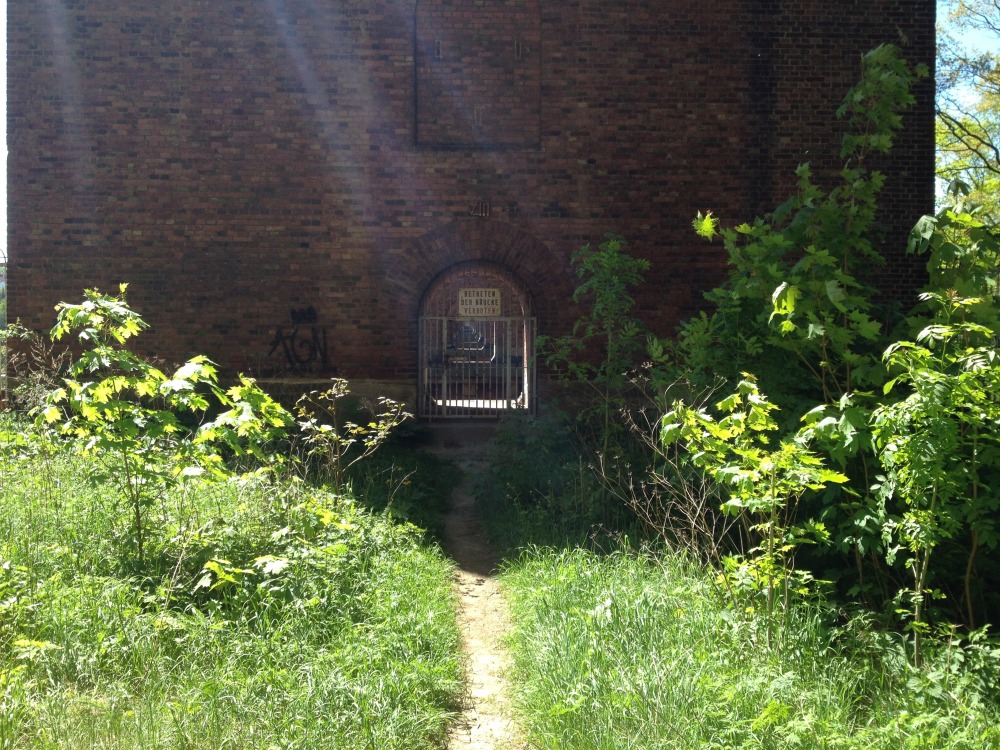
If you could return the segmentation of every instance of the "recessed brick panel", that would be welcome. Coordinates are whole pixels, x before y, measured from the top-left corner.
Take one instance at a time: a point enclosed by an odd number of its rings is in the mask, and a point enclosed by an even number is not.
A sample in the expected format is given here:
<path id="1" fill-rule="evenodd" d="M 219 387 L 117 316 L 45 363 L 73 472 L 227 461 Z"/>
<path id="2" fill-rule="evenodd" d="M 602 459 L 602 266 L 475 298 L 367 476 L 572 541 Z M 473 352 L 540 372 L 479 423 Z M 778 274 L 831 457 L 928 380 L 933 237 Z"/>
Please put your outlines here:
<path id="1" fill-rule="evenodd" d="M 537 147 L 540 141 L 541 91 L 541 18 L 537 0 L 486 0 L 482 2 L 463 2 L 456 0 L 422 0 L 416 9 L 414 58 L 416 95 L 415 138 L 420 145 L 485 148 L 510 147 Z"/>

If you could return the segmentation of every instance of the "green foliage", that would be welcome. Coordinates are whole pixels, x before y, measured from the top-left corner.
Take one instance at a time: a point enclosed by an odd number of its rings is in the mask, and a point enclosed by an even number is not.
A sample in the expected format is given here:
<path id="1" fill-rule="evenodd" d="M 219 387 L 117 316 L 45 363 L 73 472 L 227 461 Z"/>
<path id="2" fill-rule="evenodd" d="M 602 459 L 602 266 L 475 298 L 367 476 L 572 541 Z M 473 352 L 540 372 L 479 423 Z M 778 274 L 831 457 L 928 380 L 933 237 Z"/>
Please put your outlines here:
<path id="1" fill-rule="evenodd" d="M 830 189 L 816 181 L 808 164 L 798 167 L 798 193 L 768 215 L 727 228 L 710 211 L 696 215 L 693 230 L 709 241 L 720 236 L 728 254 L 730 272 L 725 284 L 706 295 L 713 309 L 682 326 L 677 343 L 649 339 L 647 353 L 654 364 L 638 378 L 634 349 L 618 349 L 614 367 L 580 366 L 569 354 L 584 351 L 584 335 L 564 339 L 555 359 L 580 380 L 615 385 L 601 392 L 601 482 L 622 496 L 665 542 L 705 546 L 696 556 L 722 563 L 725 583 L 741 582 L 751 594 L 767 592 L 767 613 L 775 611 L 774 592 L 784 586 L 784 613 L 801 574 L 802 557 L 817 574 L 837 580 L 840 592 L 879 604 L 896 601 L 914 632 L 915 662 L 922 663 L 921 642 L 929 627 L 928 596 L 960 589 L 966 626 L 974 627 L 986 593 L 975 579 L 984 575 L 985 551 L 993 549 L 1000 461 L 996 440 L 1000 424 L 989 397 L 996 389 L 999 246 L 988 214 L 956 183 L 955 205 L 918 223 L 910 249 L 928 253 L 931 283 L 909 319 L 880 304 L 867 281 L 881 261 L 876 203 L 885 177 L 869 166 L 872 157 L 888 152 L 912 99 L 911 86 L 928 72 L 921 65 L 911 69 L 893 46 L 882 46 L 863 57 L 861 81 L 849 92 L 837 114 L 847 122 L 839 180 Z M 737 393 L 719 404 L 720 417 L 690 404 L 689 396 L 670 409 L 674 392 L 700 393 L 720 389 L 720 380 Z M 616 415 L 623 414 L 650 449 L 641 475 L 636 454 L 617 435 L 607 451 Z M 631 298 L 607 284 L 622 304 L 596 321 L 626 318 Z M 585 315 L 574 332 L 598 338 L 602 329 Z M 669 412 L 657 431 L 645 411 L 652 403 Z M 640 329 L 618 326 L 622 341 L 637 342 Z M 632 387 L 645 377 L 648 397 L 641 403 Z M 589 292 L 606 286 L 592 266 Z M 637 284 L 642 276 L 621 273 L 621 278 Z M 718 495 L 719 513 L 707 506 Z"/>
<path id="2" fill-rule="evenodd" d="M 953 290 L 960 297 L 980 300 L 970 305 L 964 305 L 963 317 L 993 328 L 1000 328 L 998 317 L 1000 305 L 1000 230 L 983 216 L 983 208 L 968 199 L 968 188 L 958 183 L 949 195 L 951 203 L 944 207 L 934 216 L 925 216 L 918 221 L 911 235 L 908 252 L 926 255 L 929 278 L 928 290 Z M 934 306 L 930 311 L 931 316 L 940 311 Z"/>
<path id="3" fill-rule="evenodd" d="M 403 749 L 440 747 L 461 690 L 458 632 L 451 606 L 450 565 L 438 552 L 421 544 L 420 530 L 367 513 L 347 497 L 263 473 L 218 483 L 209 472 L 166 488 L 147 531 L 147 564 L 140 575 L 125 575 L 115 561 L 119 542 L 109 531 L 119 523 L 106 486 L 86 483 L 97 454 L 74 452 L 69 444 L 48 445 L 30 422 L 9 422 L 10 414 L 0 414 L 0 487 L 4 498 L 0 536 L 0 748 L 103 747 L 378 747 Z"/>
<path id="4" fill-rule="evenodd" d="M 869 155 L 887 152 L 901 123 L 901 112 L 914 101 L 909 89 L 915 79 L 927 73 L 922 67 L 913 73 L 892 46 L 882 46 L 865 55 L 861 81 L 849 93 L 837 114 L 849 122 L 841 153 L 844 163 L 839 185 L 828 191 L 815 183 L 808 163 L 798 167 L 798 193 L 769 215 L 718 231 L 718 221 L 709 214 L 695 219 L 695 230 L 708 239 L 720 233 L 730 260 L 728 283 L 706 295 L 715 310 L 683 325 L 677 351 L 696 379 L 706 383 L 721 375 L 735 382 L 741 372 L 754 372 L 766 393 L 779 394 L 792 416 L 860 389 L 878 386 L 882 377 L 877 356 L 883 333 L 872 299 L 872 291 L 862 280 L 883 260 L 872 239 L 875 230 L 876 200 L 885 178 L 866 166 Z"/>
<path id="5" fill-rule="evenodd" d="M 223 391 L 211 362 L 198 356 L 169 373 L 128 348 L 146 323 L 126 304 L 123 288 L 115 298 L 89 290 L 81 304 L 60 304 L 54 339 L 75 338 L 76 359 L 64 368 L 48 347 L 29 348 L 33 392 L 46 391 L 32 424 L 0 411 L 0 488 L 5 504 L 0 533 L 0 747 L 344 747 L 439 748 L 461 689 L 458 637 L 449 591 L 450 568 L 439 553 L 421 547 L 422 530 L 362 511 L 349 497 L 347 470 L 369 456 L 405 416 L 395 403 L 367 426 L 340 418 L 336 403 L 348 390 L 342 380 L 325 394 L 309 394 L 328 409 L 321 415 L 300 407 L 302 437 L 339 484 L 329 491 L 269 469 L 282 465 L 293 417 L 245 377 Z M 424 474 L 407 470 L 390 490 L 388 515 L 398 517 L 394 496 Z"/>
<path id="6" fill-rule="evenodd" d="M 699 211 L 691 224 L 696 234 L 710 241 L 714 239 L 718 232 L 718 219 L 712 215 L 711 211 L 706 212 L 704 215 Z"/>
<path id="7" fill-rule="evenodd" d="M 872 591 L 871 571 L 881 576 L 880 554 L 887 514 L 880 500 L 871 495 L 872 436 L 869 420 L 887 376 L 880 356 L 889 340 L 882 322 L 888 315 L 874 301 L 874 290 L 864 282 L 883 260 L 877 245 L 876 202 L 885 177 L 867 166 L 871 156 L 887 152 L 901 124 L 901 112 L 914 101 L 909 87 L 927 71 L 910 69 L 893 46 L 881 46 L 863 56 L 861 81 L 848 93 L 837 115 L 848 122 L 841 150 L 844 165 L 837 185 L 828 190 L 816 183 L 808 163 L 798 167 L 798 192 L 770 214 L 732 227 L 722 227 L 712 214 L 699 214 L 694 223 L 696 232 L 707 239 L 720 235 L 730 259 L 727 283 L 706 295 L 713 309 L 682 325 L 672 356 L 696 389 L 717 388 L 720 379 L 736 388 L 748 372 L 784 415 L 775 432 L 777 444 L 792 446 L 807 440 L 847 478 L 840 491 L 810 489 L 807 482 L 799 495 L 806 515 L 823 524 L 833 548 L 848 553 L 855 569 L 854 583 L 842 588 Z M 829 554 L 819 547 L 807 554 L 828 573 L 831 566 L 842 568 L 847 561 L 829 560 Z"/>
<path id="8" fill-rule="evenodd" d="M 959 346 L 960 351 L 949 353 L 944 340 L 970 332 L 967 325 L 936 326 L 919 338 L 931 345 L 930 338 L 944 351 L 935 352 L 920 343 L 897 342 L 885 354 L 889 364 L 902 370 L 895 380 L 909 385 L 912 391 L 906 398 L 878 409 L 874 415 L 875 438 L 885 476 L 880 488 L 884 496 L 903 502 L 902 515 L 885 529 L 908 555 L 905 562 L 913 578 L 912 604 L 915 662 L 921 663 L 920 641 L 925 622 L 923 617 L 932 552 L 943 542 L 965 529 L 973 535 L 965 589 L 968 596 L 975 553 L 982 546 L 995 549 L 997 542 L 993 519 L 1000 506 L 1000 499 L 984 480 L 983 473 L 994 474 L 999 459 L 1000 435 L 996 429 L 1000 415 L 992 396 L 1000 385 L 1000 368 L 994 347 Z M 891 563 L 897 548 L 889 547 Z"/>
<path id="9" fill-rule="evenodd" d="M 896 376 L 884 386 L 887 393 L 902 386 L 908 393 L 876 410 L 872 418 L 878 454 L 884 473 L 879 490 L 884 500 L 901 502 L 900 515 L 886 526 L 886 535 L 894 540 L 889 559 L 902 550 L 913 583 L 908 599 L 914 634 L 914 660 L 920 664 L 931 558 L 943 542 L 967 534 L 967 558 L 962 585 L 967 623 L 974 626 L 972 579 L 979 550 L 995 550 L 999 542 L 995 522 L 1000 500 L 996 488 L 1000 479 L 1000 409 L 994 396 L 1000 387 L 1000 353 L 996 347 L 1000 324 L 1000 297 L 997 286 L 997 260 L 1000 256 L 1000 238 L 970 213 L 946 207 L 937 217 L 927 217 L 915 228 L 912 246 L 928 253 L 933 289 L 922 294 L 924 327 L 913 340 L 894 341 L 885 351 L 886 366 Z"/>
<path id="10" fill-rule="evenodd" d="M 841 491 L 820 488 L 827 482 L 800 475 L 801 485 L 785 493 L 810 516 L 823 523 L 835 548 L 853 555 L 855 575 L 843 593 L 882 591 L 910 621 L 915 664 L 924 663 L 922 643 L 929 631 L 928 600 L 946 589 L 960 590 L 966 626 L 975 627 L 975 579 L 985 551 L 997 546 L 993 520 L 1000 502 L 992 489 L 1000 479 L 1000 413 L 992 406 L 997 386 L 997 336 L 1000 331 L 998 272 L 1000 243 L 983 210 L 956 184 L 955 204 L 918 222 L 910 243 L 911 251 L 927 253 L 930 283 L 913 315 L 905 322 L 915 333 L 898 341 L 882 327 L 873 291 L 860 281 L 881 258 L 874 241 L 876 201 L 883 177 L 865 167 L 869 155 L 887 151 L 900 124 L 899 112 L 912 101 L 908 88 L 924 71 L 911 72 L 892 47 L 881 47 L 866 56 L 862 81 L 850 92 L 840 112 L 852 123 L 841 152 L 845 162 L 840 185 L 827 192 L 815 185 L 807 165 L 799 168 L 799 193 L 767 217 L 723 230 L 711 214 L 698 214 L 694 230 L 708 239 L 720 233 L 730 257 L 728 284 L 707 295 L 715 309 L 684 326 L 676 352 L 696 383 L 710 383 L 721 374 L 757 399 L 741 372 L 752 372 L 764 391 L 792 417 L 781 424 L 760 413 L 724 402 L 737 426 L 687 407 L 668 415 L 662 437 L 667 449 L 679 436 L 689 441 L 692 462 L 705 468 L 723 488 L 742 490 L 758 504 L 772 498 L 766 470 L 823 452 L 836 468 Z M 764 447 L 747 446 L 744 436 L 756 421 L 775 435 Z M 790 575 L 790 560 L 767 555 L 768 563 Z M 779 544 L 791 551 L 785 525 L 777 523 Z M 757 522 L 758 533 L 767 540 L 768 525 Z M 812 451 L 798 453 L 808 440 Z"/>
<path id="11" fill-rule="evenodd" d="M 207 471 L 223 479 L 231 474 L 220 449 L 267 460 L 275 455 L 266 450 L 267 443 L 284 435 L 291 416 L 252 382 L 244 378 L 226 393 L 219 386 L 215 366 L 204 357 L 193 357 L 170 375 L 128 349 L 126 343 L 148 326 L 143 319 L 126 304 L 124 284 L 115 298 L 90 289 L 80 304 L 60 303 L 52 337 L 55 342 L 74 335 L 81 349 L 61 387 L 48 393 L 48 405 L 39 416 L 39 424 L 57 425 L 61 434 L 76 441 L 81 450 L 96 457 L 90 479 L 99 483 L 110 482 L 120 494 L 127 531 L 121 535 L 140 566 L 145 560 L 145 542 L 151 509 L 170 487 Z M 225 410 L 192 431 L 183 420 L 199 421 L 218 408 Z"/>
<path id="12" fill-rule="evenodd" d="M 574 254 L 572 260 L 581 283 L 573 294 L 574 303 L 585 305 L 585 313 L 576 321 L 571 335 L 556 338 L 539 337 L 538 348 L 546 354 L 546 363 L 572 382 L 588 387 L 590 397 L 587 404 L 576 413 L 579 423 L 595 422 L 601 455 L 607 455 L 617 424 L 616 415 L 623 405 L 630 375 L 643 351 L 646 334 L 641 322 L 633 316 L 634 300 L 631 290 L 642 283 L 642 275 L 649 267 L 648 261 L 628 256 L 626 240 L 610 232 L 595 250 L 588 244 Z"/>
<path id="13" fill-rule="evenodd" d="M 752 376 L 747 375 L 738 385 L 736 391 L 715 405 L 720 417 L 678 401 L 662 421 L 660 440 L 665 450 L 680 440 L 691 455 L 693 463 L 707 471 L 727 495 L 722 504 L 722 512 L 738 517 L 747 538 L 755 541 L 745 556 L 731 557 L 724 561 L 723 577 L 729 590 L 747 588 L 752 593 L 765 592 L 769 639 L 773 630 L 772 619 L 779 590 L 783 592 L 782 611 L 788 614 L 793 588 L 799 596 L 809 591 L 810 574 L 795 570 L 794 558 L 797 548 L 804 543 L 826 542 L 828 534 L 823 524 L 814 520 L 798 521 L 797 514 L 800 499 L 805 492 L 821 490 L 828 484 L 846 482 L 848 477 L 824 467 L 821 459 L 809 448 L 803 434 L 778 438 L 779 429 L 772 413 L 778 409 L 759 390 Z"/>

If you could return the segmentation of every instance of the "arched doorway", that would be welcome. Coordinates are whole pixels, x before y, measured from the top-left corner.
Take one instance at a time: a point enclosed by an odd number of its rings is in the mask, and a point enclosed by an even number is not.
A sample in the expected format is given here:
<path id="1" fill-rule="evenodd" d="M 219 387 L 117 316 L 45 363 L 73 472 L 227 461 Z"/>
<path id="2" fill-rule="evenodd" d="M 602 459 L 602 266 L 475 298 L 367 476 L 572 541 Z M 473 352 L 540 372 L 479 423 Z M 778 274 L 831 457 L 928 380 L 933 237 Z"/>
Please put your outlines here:
<path id="1" fill-rule="evenodd" d="M 424 419 L 494 417 L 513 411 L 534 412 L 535 388 L 534 348 L 535 324 L 529 296 L 519 278 L 501 266 L 488 262 L 476 261 L 453 266 L 436 278 L 426 290 L 420 305 L 418 340 L 419 373 L 418 415 Z"/>

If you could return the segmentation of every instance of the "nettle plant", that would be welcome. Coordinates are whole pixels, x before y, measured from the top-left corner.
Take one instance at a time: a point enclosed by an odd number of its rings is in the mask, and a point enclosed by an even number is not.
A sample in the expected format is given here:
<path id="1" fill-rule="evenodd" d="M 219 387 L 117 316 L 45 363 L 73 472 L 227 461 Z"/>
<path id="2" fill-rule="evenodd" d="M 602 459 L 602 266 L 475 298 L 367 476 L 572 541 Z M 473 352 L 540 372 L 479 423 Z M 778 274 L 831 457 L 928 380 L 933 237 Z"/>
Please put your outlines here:
<path id="1" fill-rule="evenodd" d="M 293 421 L 290 414 L 249 379 L 243 378 L 226 392 L 220 387 L 216 368 L 206 357 L 193 357 L 170 374 L 128 349 L 128 342 L 147 327 L 147 323 L 126 304 L 124 283 L 115 297 L 87 289 L 83 303 L 59 303 L 57 321 L 50 334 L 55 341 L 74 336 L 81 354 L 72 364 L 61 386 L 50 391 L 38 418 L 42 426 L 58 428 L 60 434 L 75 440 L 83 452 L 96 458 L 91 475 L 93 482 L 112 485 L 120 502 L 121 540 L 135 562 L 144 563 L 152 510 L 168 489 L 195 477 L 228 478 L 232 473 L 230 458 L 249 455 L 266 464 L 278 460 L 270 445 L 284 434 Z"/>

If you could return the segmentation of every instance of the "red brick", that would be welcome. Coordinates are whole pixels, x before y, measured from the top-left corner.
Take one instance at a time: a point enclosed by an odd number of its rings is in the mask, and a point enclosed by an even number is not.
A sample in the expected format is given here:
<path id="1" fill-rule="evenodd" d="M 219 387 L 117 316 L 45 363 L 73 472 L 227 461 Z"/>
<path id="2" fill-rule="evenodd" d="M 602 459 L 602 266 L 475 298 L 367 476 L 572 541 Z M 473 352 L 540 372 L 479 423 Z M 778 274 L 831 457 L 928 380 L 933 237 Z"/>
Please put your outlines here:
<path id="1" fill-rule="evenodd" d="M 723 251 L 694 237 L 689 224 L 696 211 L 708 209 L 732 223 L 774 207 L 793 189 L 795 165 L 809 160 L 822 183 L 837 172 L 840 126 L 832 115 L 858 74 L 861 53 L 880 43 L 909 40 L 905 52 L 915 62 L 934 62 L 934 3 L 928 0 L 740 1 L 493 0 L 485 3 L 384 0 L 285 0 L 279 3 L 190 0 L 150 3 L 103 0 L 8 0 L 9 311 L 32 327 L 48 328 L 57 301 L 78 299 L 84 286 L 109 290 L 128 280 L 131 302 L 153 325 L 142 346 L 168 361 L 204 352 L 231 370 L 266 368 L 275 329 L 290 324 L 290 310 L 312 307 L 330 338 L 330 356 L 341 375 L 416 382 L 416 320 L 421 298 L 437 276 L 454 265 L 478 259 L 499 265 L 521 280 L 545 333 L 563 333 L 572 323 L 570 254 L 613 228 L 653 264 L 638 304 L 651 325 L 662 334 L 703 306 L 702 292 L 721 281 Z M 918 216 L 932 209 L 933 88 L 927 81 L 891 159 L 883 206 L 886 288 L 911 289 L 918 267 L 902 258 L 903 237 Z M 488 218 L 468 215 L 477 202 L 489 202 Z M 433 59 L 436 39 L 442 40 L 442 59 Z"/>

